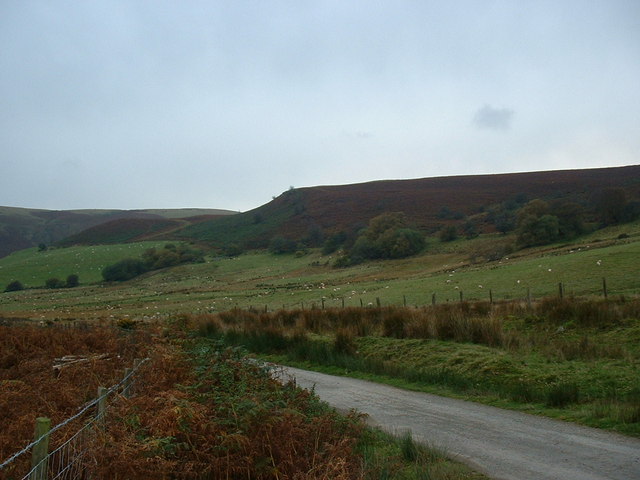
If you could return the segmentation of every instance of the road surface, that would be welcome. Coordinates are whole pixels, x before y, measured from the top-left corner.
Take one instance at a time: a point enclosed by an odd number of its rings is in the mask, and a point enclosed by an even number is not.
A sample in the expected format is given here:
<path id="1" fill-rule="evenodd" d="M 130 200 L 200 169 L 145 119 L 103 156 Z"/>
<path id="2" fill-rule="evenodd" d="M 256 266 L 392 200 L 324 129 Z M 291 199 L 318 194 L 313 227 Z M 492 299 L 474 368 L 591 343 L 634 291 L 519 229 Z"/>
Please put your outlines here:
<path id="1" fill-rule="evenodd" d="M 305 388 L 313 388 L 319 397 L 340 410 L 354 409 L 367 414 L 373 423 L 390 432 L 398 434 L 409 431 L 417 441 L 440 447 L 453 457 L 496 480 L 640 480 L 640 440 L 568 423 L 445 397 L 404 390 L 384 385 L 351 378 L 334 376 L 287 367 L 283 371 L 295 378 L 298 385 Z"/>

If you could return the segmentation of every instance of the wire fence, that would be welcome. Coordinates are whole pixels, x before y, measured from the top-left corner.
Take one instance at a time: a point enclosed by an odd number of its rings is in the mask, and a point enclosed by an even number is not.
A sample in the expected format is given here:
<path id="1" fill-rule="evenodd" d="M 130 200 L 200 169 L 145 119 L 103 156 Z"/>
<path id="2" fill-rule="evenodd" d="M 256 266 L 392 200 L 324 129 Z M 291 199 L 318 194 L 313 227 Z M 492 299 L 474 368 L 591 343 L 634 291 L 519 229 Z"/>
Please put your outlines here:
<path id="1" fill-rule="evenodd" d="M 90 448 L 92 438 L 104 425 L 109 396 L 118 393 L 125 397 L 131 396 L 133 392 L 134 378 L 141 366 L 150 359 L 146 358 L 135 362 L 133 368 L 127 368 L 122 380 L 109 388 L 100 387 L 96 398 L 82 406 L 77 413 L 52 428 L 48 418 L 36 418 L 35 440 L 0 464 L 0 479 L 7 478 L 19 480 L 71 480 L 83 478 L 88 459 L 87 454 Z M 49 451 L 49 444 L 53 435 L 74 422 L 79 424 L 76 431 L 71 436 Z M 22 459 L 31 451 L 31 465 L 26 474 L 19 473 L 20 467 L 17 462 Z"/>

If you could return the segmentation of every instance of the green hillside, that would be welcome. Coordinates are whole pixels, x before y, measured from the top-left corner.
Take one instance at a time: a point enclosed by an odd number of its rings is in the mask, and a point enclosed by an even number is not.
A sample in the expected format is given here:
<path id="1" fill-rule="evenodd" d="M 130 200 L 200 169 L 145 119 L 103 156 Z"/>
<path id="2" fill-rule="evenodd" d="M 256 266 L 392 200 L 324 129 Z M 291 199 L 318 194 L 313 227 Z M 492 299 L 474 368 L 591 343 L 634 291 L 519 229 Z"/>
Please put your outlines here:
<path id="1" fill-rule="evenodd" d="M 70 274 L 78 274 L 82 285 L 102 281 L 101 271 L 107 265 L 127 257 L 139 257 L 147 248 L 160 247 L 167 242 L 142 242 L 128 244 L 85 246 L 62 248 L 54 248 L 44 251 L 40 251 L 36 248 L 24 249 L 0 259 L 0 289 L 3 290 L 8 283 L 14 280 L 18 280 L 27 288 L 42 287 L 47 279 L 54 277 L 64 280 Z"/>
<path id="2" fill-rule="evenodd" d="M 43 252 L 31 248 L 0 260 L 0 287 L 17 278 L 29 287 L 42 286 L 47 278 L 75 273 L 80 274 L 81 288 L 57 290 L 34 290 L 0 294 L 0 312 L 30 317 L 35 314 L 59 316 L 63 306 L 68 317 L 114 315 L 113 309 L 132 315 L 183 313 L 201 313 L 226 310 L 236 306 L 274 309 L 309 307 L 313 305 L 330 307 L 376 305 L 379 299 L 382 305 L 430 305 L 434 295 L 438 303 L 459 301 L 461 291 L 465 300 L 489 300 L 490 293 L 495 301 L 557 295 L 560 282 L 566 295 L 602 295 L 603 277 L 606 281 L 609 295 L 638 295 L 640 290 L 640 222 L 598 231 L 571 244 L 558 244 L 518 251 L 500 261 L 473 263 L 469 254 L 480 245 L 502 239 L 498 234 L 483 235 L 475 239 L 443 243 L 434 238 L 429 239 L 426 252 L 418 256 L 400 260 L 375 261 L 339 270 L 331 267 L 336 255 L 323 256 L 317 249 L 303 255 L 274 255 L 265 251 L 254 251 L 235 258 L 211 257 L 205 263 L 179 266 L 149 273 L 137 279 L 111 286 L 96 285 L 82 286 L 101 280 L 100 271 L 107 264 L 128 256 L 137 256 L 150 246 L 161 246 L 164 242 L 106 246 L 62 248 Z"/>

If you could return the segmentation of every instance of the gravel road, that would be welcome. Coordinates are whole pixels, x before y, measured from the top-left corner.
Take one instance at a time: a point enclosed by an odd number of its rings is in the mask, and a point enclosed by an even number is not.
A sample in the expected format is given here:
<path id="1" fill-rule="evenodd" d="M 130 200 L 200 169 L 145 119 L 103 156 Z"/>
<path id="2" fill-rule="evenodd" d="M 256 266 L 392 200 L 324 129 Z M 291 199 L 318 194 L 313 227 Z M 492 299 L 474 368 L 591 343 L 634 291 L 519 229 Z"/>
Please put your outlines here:
<path id="1" fill-rule="evenodd" d="M 367 381 L 329 375 L 286 367 L 285 373 L 296 378 L 297 385 L 306 388 L 314 388 L 319 397 L 338 409 L 354 409 L 367 414 L 372 422 L 393 433 L 401 433 L 409 430 L 416 440 L 443 448 L 450 455 L 497 480 L 640 480 L 640 440 L 568 423 L 439 396 L 409 391 Z"/>

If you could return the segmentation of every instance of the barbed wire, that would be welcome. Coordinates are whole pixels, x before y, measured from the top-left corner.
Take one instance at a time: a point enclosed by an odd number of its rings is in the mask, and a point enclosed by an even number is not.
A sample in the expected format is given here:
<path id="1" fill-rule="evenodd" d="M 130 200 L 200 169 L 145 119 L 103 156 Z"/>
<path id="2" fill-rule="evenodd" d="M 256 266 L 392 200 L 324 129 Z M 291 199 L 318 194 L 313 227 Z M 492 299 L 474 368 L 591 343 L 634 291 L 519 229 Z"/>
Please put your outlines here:
<path id="1" fill-rule="evenodd" d="M 132 377 L 140 367 L 143 364 L 149 360 L 149 358 L 145 358 L 132 368 L 130 372 L 119 382 L 108 389 L 100 396 L 84 404 L 76 414 L 60 423 L 19 451 L 15 453 L 1 464 L 0 465 L 0 470 L 1 470 L 18 458 L 29 451 L 45 437 L 50 436 L 54 433 L 70 423 L 80 417 L 91 408 L 94 407 L 104 399 L 116 391 Z"/>

